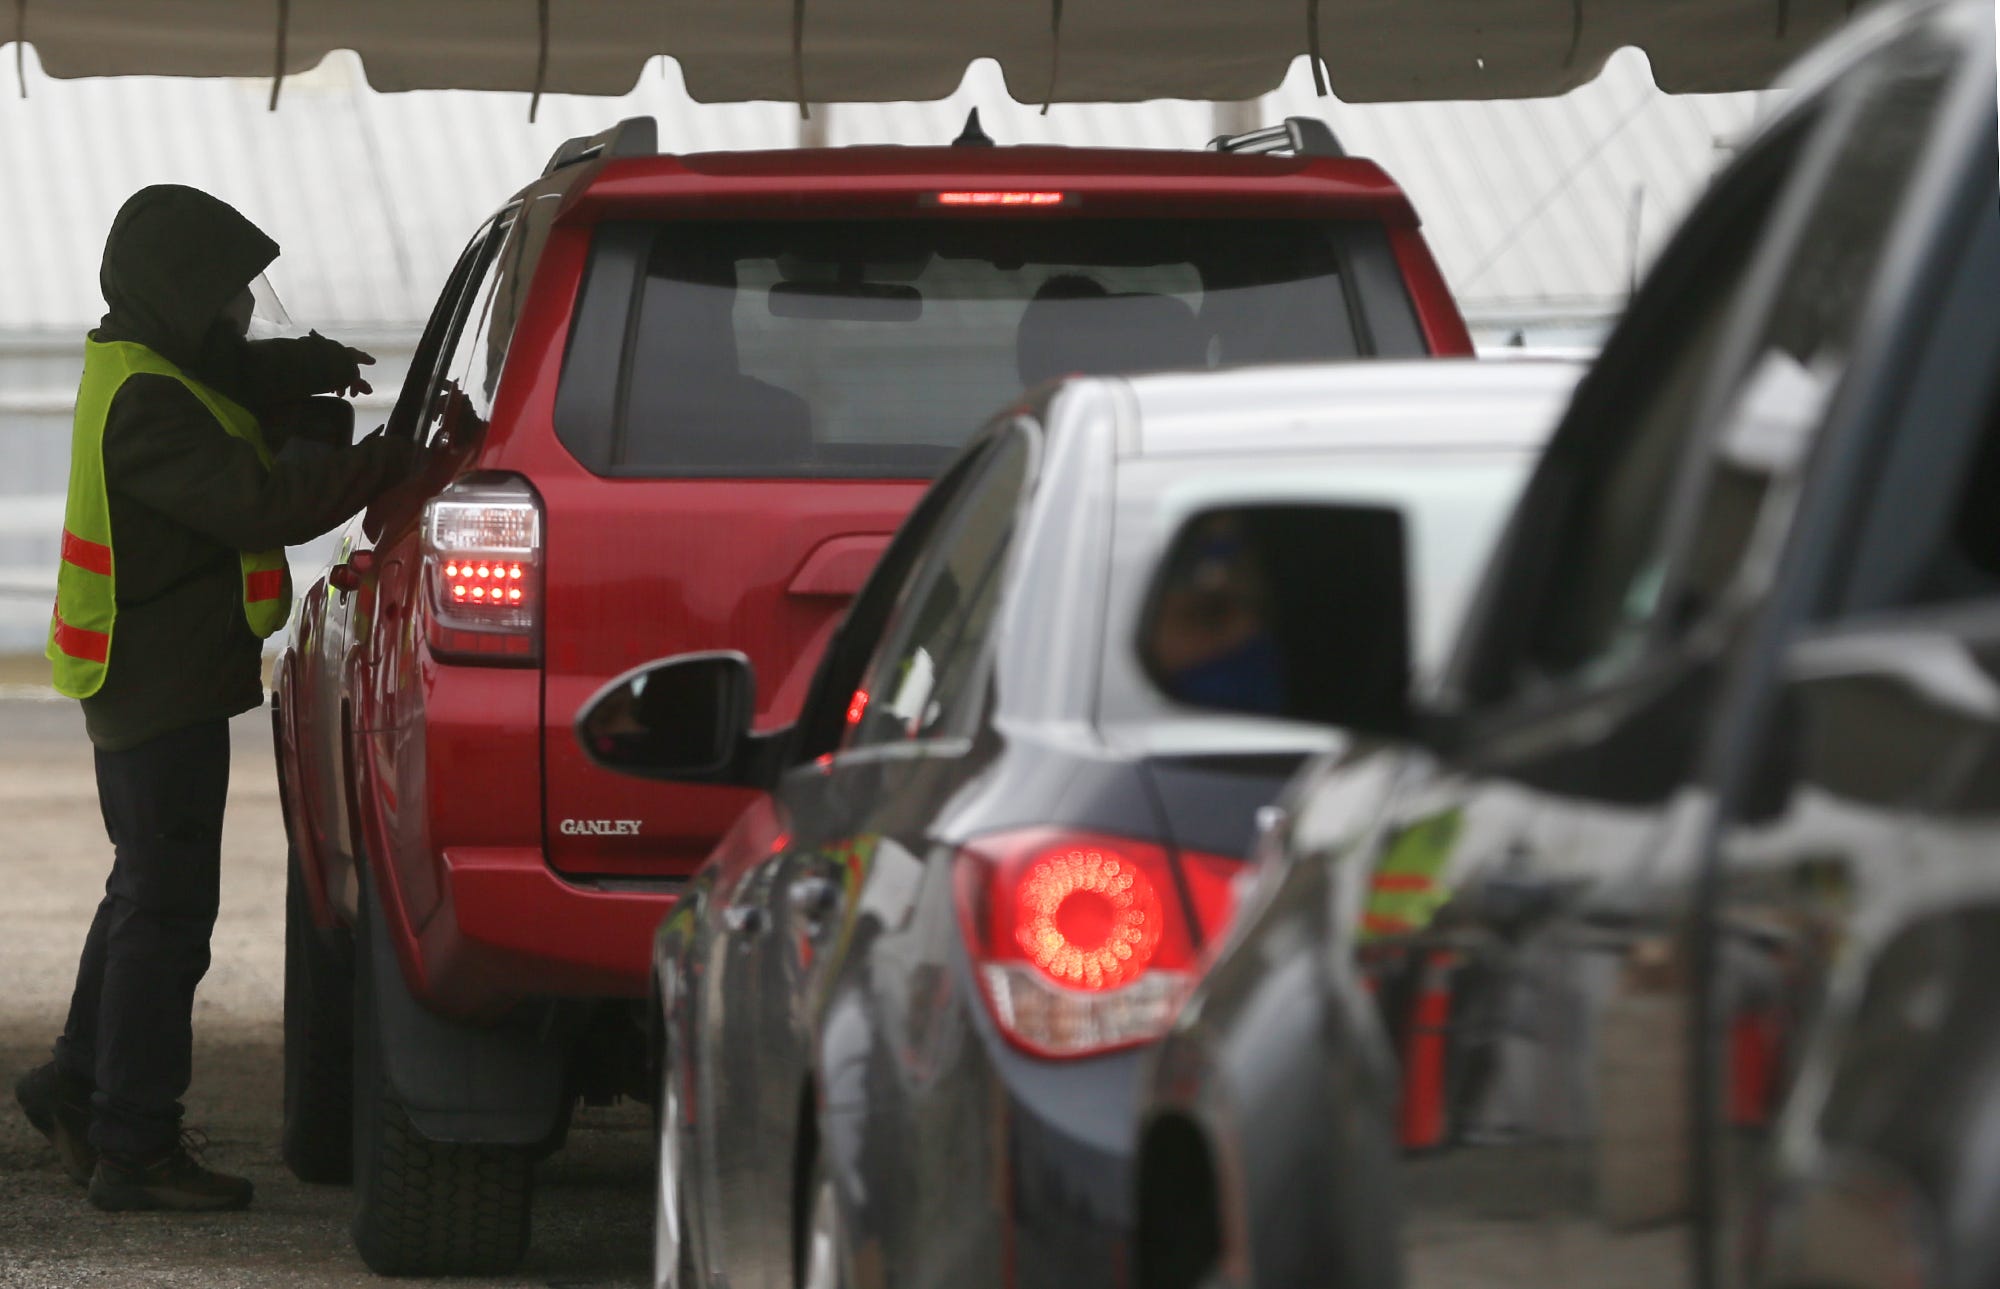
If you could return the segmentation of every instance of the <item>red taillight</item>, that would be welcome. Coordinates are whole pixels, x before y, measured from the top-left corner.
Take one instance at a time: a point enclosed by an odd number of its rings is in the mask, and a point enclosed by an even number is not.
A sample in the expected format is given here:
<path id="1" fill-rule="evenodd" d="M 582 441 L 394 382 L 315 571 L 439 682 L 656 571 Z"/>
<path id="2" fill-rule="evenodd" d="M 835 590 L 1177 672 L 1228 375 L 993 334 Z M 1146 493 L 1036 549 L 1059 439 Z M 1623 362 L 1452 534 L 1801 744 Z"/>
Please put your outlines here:
<path id="1" fill-rule="evenodd" d="M 1236 867 L 1235 861 L 1183 855 L 1179 876 L 1166 850 L 1152 843 L 1052 829 L 1031 829 L 983 838 L 960 853 L 955 877 L 961 924 L 985 1001 L 999 1028 L 1016 1046 L 1047 1058 L 1087 1056 L 1151 1041 L 1164 1032 L 1193 978 L 1199 944 L 1227 924 L 1231 884 L 1212 879 L 1218 865 Z"/>
<path id="2" fill-rule="evenodd" d="M 426 506 L 423 523 L 424 578 L 427 589 L 426 638 L 433 655 L 447 662 L 504 664 L 533 662 L 538 656 L 542 531 L 540 503 L 524 480 L 509 476 L 472 476 L 447 488 Z"/>
<path id="3" fill-rule="evenodd" d="M 1126 986 L 1142 975 L 1157 953 L 1163 932 L 1164 911 L 1153 881 L 1136 861 L 1110 848 L 1077 846 L 1049 853 L 1034 861 L 1017 881 L 1015 938 L 1031 962 L 1058 983 L 1092 992 Z"/>
<path id="4" fill-rule="evenodd" d="M 936 205 L 949 208 L 1044 207 L 1064 205 L 1068 194 L 1059 191 L 987 190 L 963 190 L 959 191 L 942 191 L 935 194 Z"/>
<path id="5" fill-rule="evenodd" d="M 443 570 L 444 582 L 452 602 L 457 605 L 473 604 L 502 605 L 523 603 L 525 595 L 521 580 L 526 576 L 523 563 L 502 561 L 459 562 L 447 555 Z"/>
<path id="6" fill-rule="evenodd" d="M 870 699 L 868 692 L 864 689 L 857 689 L 851 698 L 846 715 L 846 723 L 851 726 L 859 724 L 866 712 Z"/>

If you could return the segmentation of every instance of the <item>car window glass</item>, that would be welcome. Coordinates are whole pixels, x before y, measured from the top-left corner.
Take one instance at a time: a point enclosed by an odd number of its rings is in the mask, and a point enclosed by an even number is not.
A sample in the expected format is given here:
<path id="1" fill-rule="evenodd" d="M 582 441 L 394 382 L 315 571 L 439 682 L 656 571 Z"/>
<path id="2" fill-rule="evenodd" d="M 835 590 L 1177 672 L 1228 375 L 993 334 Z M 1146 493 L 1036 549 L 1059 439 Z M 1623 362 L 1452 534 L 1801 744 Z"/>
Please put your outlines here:
<path id="1" fill-rule="evenodd" d="M 436 367 L 419 426 L 419 440 L 429 448 L 447 443 L 461 448 L 474 442 L 490 415 L 493 394 L 496 389 L 501 365 L 488 350 L 493 292 L 505 257 L 500 253 L 513 224 L 510 215 L 495 225 L 482 250 L 476 277 L 462 296 L 448 343 Z M 475 375 L 475 361 L 483 355 L 488 361 L 478 363 Z"/>
<path id="2" fill-rule="evenodd" d="M 1296 220 L 1071 218 L 1034 220 L 967 213 L 944 218 L 859 221 L 696 221 L 600 227 L 576 335 L 617 335 L 617 367 L 567 356 L 557 432 L 586 465 L 600 473 L 670 477 L 930 477 L 951 458 L 978 424 L 965 410 L 1005 406 L 1030 386 L 1071 374 L 1423 352 L 1420 332 L 1396 321 L 1409 307 L 1400 280 L 1348 272 L 1347 264 L 1381 265 L 1387 245 L 1373 224 Z"/>
<path id="3" fill-rule="evenodd" d="M 1790 166 L 1790 158 L 1735 178 L 1750 191 L 1735 194 L 1735 208 L 1723 227 L 1707 230 L 1714 253 L 1706 275 L 1654 288 L 1681 295 L 1671 323 L 1656 328 L 1657 344 L 1636 363 L 1628 351 L 1625 388 L 1597 406 L 1614 408 L 1622 423 L 1602 426 L 1603 439 L 1579 452 L 1558 498 L 1576 497 L 1555 544 L 1547 592 L 1529 653 L 1532 670 L 1547 677 L 1616 669 L 1636 651 L 1657 608 L 1669 512 L 1679 468 L 1698 436 L 1697 405 L 1763 226 Z"/>
<path id="4" fill-rule="evenodd" d="M 930 545 L 933 536 L 950 517 L 959 494 L 975 482 L 990 452 L 983 444 L 968 451 L 928 489 L 898 531 L 844 617 L 814 675 L 799 723 L 799 737 L 794 749 L 798 761 L 810 760 L 836 749 L 849 731 L 848 715 L 854 707 L 854 697 L 877 646 L 887 630 L 902 588 Z"/>
<path id="5" fill-rule="evenodd" d="M 481 229 L 468 243 L 448 277 L 414 351 L 388 425 L 388 433 L 398 437 L 413 437 L 429 402 L 440 358 L 448 351 L 466 288 L 482 262 L 482 255 L 490 245 L 490 225 Z"/>
<path id="6" fill-rule="evenodd" d="M 1722 600 L 1760 540 L 1772 553 L 1789 520 L 1790 496 L 1848 364 L 1883 253 L 1943 96 L 1952 62 L 1911 48 L 1865 91 L 1854 128 L 1844 138 L 1781 278 L 1783 284 L 1718 425 L 1700 493 L 1686 520 L 1683 564 L 1675 573 L 1673 617 L 1678 622 L 1693 622 Z"/>
<path id="7" fill-rule="evenodd" d="M 1171 549 L 1166 543 L 1195 513 L 1241 506 L 1348 506 L 1385 508 L 1400 514 L 1408 552 L 1408 625 L 1413 679 L 1423 691 L 1434 686 L 1501 530 L 1533 461 L 1525 451 L 1348 451 L 1313 457 L 1274 456 L 1219 466 L 1211 460 L 1162 457 L 1129 462 L 1120 469 L 1108 640 L 1117 643 L 1103 655 L 1097 713 L 1105 722 L 1136 723 L 1192 714 L 1164 701 L 1174 687 L 1158 683 L 1159 673 L 1178 670 L 1146 635 L 1145 606 L 1182 571 L 1167 561 L 1177 556 L 1196 556 L 1184 573 L 1192 581 L 1201 577 L 1200 558 L 1219 553 L 1198 542 Z M 1274 622 L 1313 623 L 1325 610 L 1318 593 L 1324 560 L 1342 558 L 1321 541 L 1261 544 L 1256 556 L 1266 612 Z M 1219 639 L 1208 648 L 1196 647 L 1194 632 L 1183 630 L 1182 665 L 1225 654 Z M 1148 681 L 1134 663 L 1151 662 L 1156 678 Z"/>
<path id="8" fill-rule="evenodd" d="M 893 617 L 882 646 L 872 660 L 850 708 L 850 747 L 937 736 L 958 729 L 966 711 L 976 709 L 979 665 L 997 613 L 1000 584 L 1029 461 L 1026 435 L 1015 431 L 996 445 L 992 458 L 943 529 L 942 541 L 919 564 Z"/>

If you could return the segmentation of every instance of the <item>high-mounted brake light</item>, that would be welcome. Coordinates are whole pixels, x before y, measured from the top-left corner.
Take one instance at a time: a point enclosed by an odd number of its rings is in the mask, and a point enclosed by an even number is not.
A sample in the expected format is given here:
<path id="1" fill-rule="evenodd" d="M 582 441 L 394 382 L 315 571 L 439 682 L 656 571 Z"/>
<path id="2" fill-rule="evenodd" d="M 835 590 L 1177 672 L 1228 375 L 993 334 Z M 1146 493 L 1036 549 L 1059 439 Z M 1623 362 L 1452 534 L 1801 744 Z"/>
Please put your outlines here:
<path id="1" fill-rule="evenodd" d="M 1183 854 L 1178 868 L 1164 849 L 1152 843 L 1055 829 L 1030 829 L 987 837 L 960 852 L 955 878 L 961 925 L 986 1003 L 999 1029 L 1017 1046 L 1043 1057 L 1083 1057 L 1151 1041 L 1164 1032 L 1192 980 L 1199 945 L 1226 926 L 1232 903 L 1231 873 L 1239 861 Z"/>
<path id="2" fill-rule="evenodd" d="M 424 579 L 427 599 L 426 638 L 433 655 L 445 661 L 504 665 L 530 663 L 538 658 L 541 582 L 542 528 L 540 503 L 525 481 L 513 476 L 473 476 L 449 486 L 426 506 L 423 519 Z"/>
<path id="3" fill-rule="evenodd" d="M 1070 194 L 1058 191 L 996 190 L 954 190 L 935 193 L 935 205 L 948 208 L 1039 207 L 1061 206 L 1067 203 Z"/>

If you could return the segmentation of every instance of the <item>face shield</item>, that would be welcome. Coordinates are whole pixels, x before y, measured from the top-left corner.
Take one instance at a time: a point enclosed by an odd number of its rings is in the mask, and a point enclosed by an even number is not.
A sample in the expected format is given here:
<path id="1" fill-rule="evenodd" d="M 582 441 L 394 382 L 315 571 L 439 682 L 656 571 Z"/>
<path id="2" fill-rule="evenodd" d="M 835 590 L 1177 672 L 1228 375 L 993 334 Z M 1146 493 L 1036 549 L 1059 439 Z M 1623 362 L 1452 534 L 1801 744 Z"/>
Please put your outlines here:
<path id="1" fill-rule="evenodd" d="M 260 273 L 249 285 L 253 306 L 247 333 L 249 339 L 256 340 L 297 337 L 305 334 L 291 319 L 266 274 Z"/>

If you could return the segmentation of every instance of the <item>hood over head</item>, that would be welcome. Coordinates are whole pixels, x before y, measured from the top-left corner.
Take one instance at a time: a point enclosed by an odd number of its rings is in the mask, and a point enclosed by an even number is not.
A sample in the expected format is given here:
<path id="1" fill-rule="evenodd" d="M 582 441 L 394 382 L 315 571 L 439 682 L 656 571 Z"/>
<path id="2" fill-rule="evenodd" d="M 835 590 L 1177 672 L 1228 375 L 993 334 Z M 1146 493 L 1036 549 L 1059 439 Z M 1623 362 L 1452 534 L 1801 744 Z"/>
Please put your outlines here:
<path id="1" fill-rule="evenodd" d="M 279 255 L 278 244 L 230 205 L 198 189 L 179 185 L 153 185 L 137 191 L 120 209 L 107 238 L 99 279 L 108 307 L 103 329 L 119 338 L 137 340 L 182 367 L 197 368 L 220 311 Z"/>

